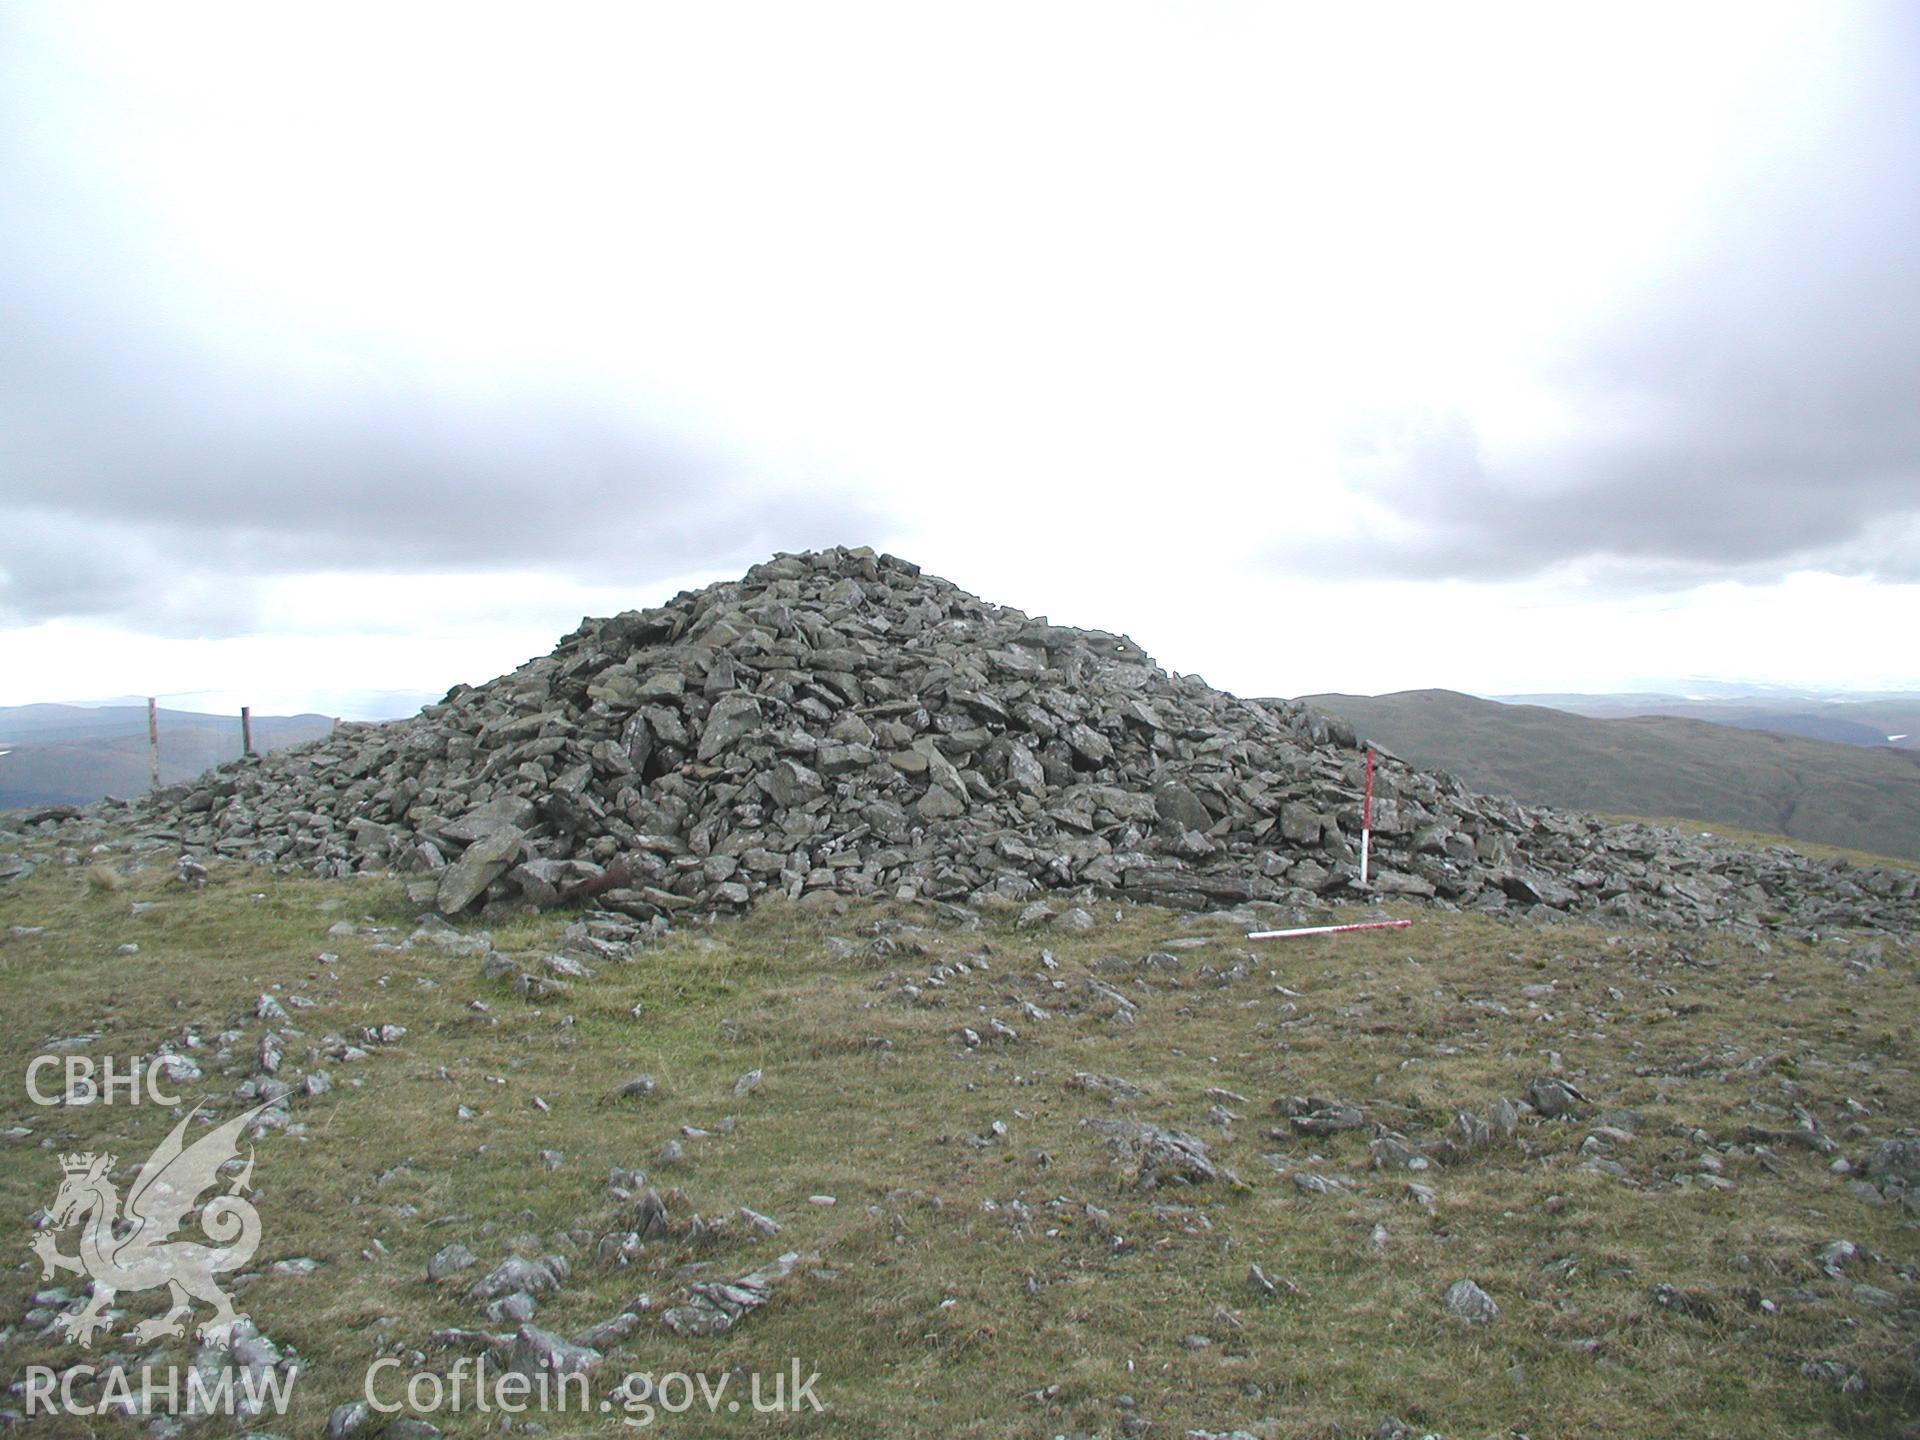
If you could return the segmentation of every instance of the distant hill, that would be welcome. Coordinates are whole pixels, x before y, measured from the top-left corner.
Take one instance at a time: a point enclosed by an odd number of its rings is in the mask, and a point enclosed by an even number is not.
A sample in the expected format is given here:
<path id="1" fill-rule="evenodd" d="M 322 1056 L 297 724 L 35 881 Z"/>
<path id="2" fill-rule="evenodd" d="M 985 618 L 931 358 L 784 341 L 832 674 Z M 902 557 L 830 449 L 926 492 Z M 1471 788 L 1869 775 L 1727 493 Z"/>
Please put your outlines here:
<path id="1" fill-rule="evenodd" d="M 1302 699 L 1349 722 L 1363 735 L 1417 765 L 1448 770 L 1475 789 L 1506 794 L 1525 801 L 1617 814 L 1683 818 L 1920 860 L 1920 751 L 1846 744 L 1684 718 L 1655 716 L 1597 719 L 1536 705 L 1506 704 L 1437 689 L 1377 696 L 1317 695 Z"/>
<path id="2" fill-rule="evenodd" d="M 145 706 L 84 707 L 38 704 L 0 709 L 0 781 L 0 808 L 56 804 L 87 804 L 110 795 L 126 798 L 146 792 L 150 784 Z M 240 717 L 162 709 L 158 716 L 162 783 L 186 779 L 242 754 Z M 333 725 L 329 717 L 311 714 L 288 717 L 255 716 L 253 726 L 254 748 L 262 753 L 326 735 Z"/>
<path id="3" fill-rule="evenodd" d="M 1536 705 L 1596 718 L 1660 715 L 1698 719 L 1745 729 L 1759 729 L 1852 745 L 1883 746 L 1920 750 L 1920 695 L 1895 693 L 1834 699 L 1815 695 L 1774 694 L 1701 698 L 1656 694 L 1537 694 L 1494 697 L 1506 703 Z"/>

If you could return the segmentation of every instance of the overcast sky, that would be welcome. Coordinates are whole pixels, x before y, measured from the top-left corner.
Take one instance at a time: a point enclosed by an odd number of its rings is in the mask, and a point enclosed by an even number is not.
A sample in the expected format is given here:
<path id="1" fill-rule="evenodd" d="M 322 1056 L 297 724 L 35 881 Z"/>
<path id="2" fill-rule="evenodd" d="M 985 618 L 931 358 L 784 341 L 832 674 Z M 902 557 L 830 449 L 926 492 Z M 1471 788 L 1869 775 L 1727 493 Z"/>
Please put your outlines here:
<path id="1" fill-rule="evenodd" d="M 1920 8 L 1909 5 L 916 5 L 29 4 L 0 9 L 0 704 L 158 693 L 180 702 L 365 715 L 510 669 L 589 615 L 653 603 L 782 550 L 871 542 L 1004 604 L 1133 635 L 1165 665 L 1251 695 L 1447 686 L 1484 693 L 1632 688 L 1696 677 L 1849 688 L 1920 688 Z"/>

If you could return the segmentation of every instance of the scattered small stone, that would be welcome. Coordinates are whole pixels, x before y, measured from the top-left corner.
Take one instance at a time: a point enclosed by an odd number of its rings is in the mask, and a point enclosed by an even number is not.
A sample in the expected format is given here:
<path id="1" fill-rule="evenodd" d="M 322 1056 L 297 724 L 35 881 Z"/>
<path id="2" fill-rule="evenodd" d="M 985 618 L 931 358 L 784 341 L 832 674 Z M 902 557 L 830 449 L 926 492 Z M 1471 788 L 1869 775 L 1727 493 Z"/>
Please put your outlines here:
<path id="1" fill-rule="evenodd" d="M 1025 907 L 1017 917 L 1016 926 L 1020 929 L 1029 929 L 1053 920 L 1055 913 L 1051 907 L 1044 902 L 1037 901 Z"/>
<path id="2" fill-rule="evenodd" d="M 1571 1114 L 1586 1104 L 1586 1097 L 1569 1082 L 1557 1076 L 1543 1075 L 1530 1079 L 1525 1088 L 1525 1097 L 1530 1105 L 1544 1117 L 1553 1118 Z"/>
<path id="3" fill-rule="evenodd" d="M 483 1316 L 489 1323 L 496 1324 L 520 1325 L 532 1320 L 537 1313 L 538 1305 L 533 1296 L 524 1291 L 516 1291 L 490 1301 L 483 1308 Z"/>
<path id="4" fill-rule="evenodd" d="M 739 1219 L 760 1234 L 769 1237 L 778 1235 L 783 1228 L 779 1222 L 768 1216 L 744 1206 L 740 1206 L 736 1212 Z"/>
<path id="5" fill-rule="evenodd" d="M 532 1260 L 519 1256 L 510 1256 L 472 1286 L 467 1294 L 475 1301 L 485 1301 L 516 1292 L 538 1295 L 557 1291 L 560 1282 L 550 1262 Z"/>
<path id="6" fill-rule="evenodd" d="M 543 1375 L 554 1379 L 591 1370 L 601 1358 L 600 1352 L 590 1347 L 572 1344 L 554 1333 L 523 1323 L 516 1334 L 507 1359 L 507 1370 L 534 1380 Z"/>
<path id="7" fill-rule="evenodd" d="M 1349 1102 L 1318 1097 L 1293 1097 L 1286 1102 L 1290 1127 L 1298 1133 L 1324 1136 L 1365 1127 L 1366 1118 L 1363 1108 Z"/>
<path id="8" fill-rule="evenodd" d="M 1347 1177 L 1336 1175 L 1326 1175 L 1307 1170 L 1298 1169 L 1291 1172 L 1290 1178 L 1295 1187 L 1304 1193 L 1314 1195 L 1331 1195 L 1352 1192 L 1355 1183 Z"/>
<path id="9" fill-rule="evenodd" d="M 1850 1241 L 1842 1239 L 1833 1241 L 1822 1249 L 1817 1262 L 1829 1276 L 1838 1278 L 1844 1268 L 1856 1261 L 1860 1254 L 1858 1247 Z"/>
<path id="10" fill-rule="evenodd" d="M 583 1349 L 604 1352 L 628 1340 L 640 1325 L 642 1316 L 634 1311 L 626 1311 L 598 1323 L 575 1335 L 571 1343 Z"/>
<path id="11" fill-rule="evenodd" d="M 1498 1317 L 1499 1307 L 1493 1299 L 1472 1280 L 1462 1278 L 1449 1287 L 1444 1298 L 1444 1305 L 1449 1314 L 1469 1323 L 1486 1324 Z"/>
<path id="12" fill-rule="evenodd" d="M 1250 1264 L 1247 1277 L 1249 1286 L 1255 1293 L 1271 1298 L 1278 1298 L 1281 1294 L 1294 1295 L 1299 1293 L 1298 1288 L 1290 1279 L 1270 1277 L 1259 1264 Z"/>
<path id="13" fill-rule="evenodd" d="M 1223 1180 L 1237 1184 L 1239 1178 L 1211 1161 L 1206 1143 L 1196 1136 L 1136 1121 L 1122 1120 L 1096 1120 L 1083 1122 L 1107 1138 L 1112 1146 L 1135 1164 L 1135 1182 L 1148 1190 L 1167 1180 L 1183 1183 L 1205 1183 Z"/>
<path id="14" fill-rule="evenodd" d="M 430 1282 L 438 1283 L 451 1276 L 471 1268 L 477 1263 L 477 1258 L 464 1244 L 452 1243 L 439 1250 L 428 1262 L 427 1277 Z"/>
<path id="15" fill-rule="evenodd" d="M 773 1285 L 790 1274 L 802 1257 L 796 1252 L 787 1252 L 770 1264 L 728 1282 L 699 1282 L 691 1286 L 687 1302 L 664 1311 L 663 1322 L 670 1331 L 685 1337 L 713 1337 L 728 1332 L 748 1314 L 765 1305 L 770 1298 Z"/>
<path id="16" fill-rule="evenodd" d="M 326 1429 L 327 1440 L 351 1440 L 369 1433 L 373 1426 L 373 1413 L 368 1403 L 363 1400 L 338 1404 L 329 1414 Z"/>
<path id="17" fill-rule="evenodd" d="M 1089 1072 L 1075 1072 L 1069 1083 L 1073 1088 L 1114 1098 L 1138 1098 L 1143 1092 L 1141 1087 L 1123 1077 Z"/>

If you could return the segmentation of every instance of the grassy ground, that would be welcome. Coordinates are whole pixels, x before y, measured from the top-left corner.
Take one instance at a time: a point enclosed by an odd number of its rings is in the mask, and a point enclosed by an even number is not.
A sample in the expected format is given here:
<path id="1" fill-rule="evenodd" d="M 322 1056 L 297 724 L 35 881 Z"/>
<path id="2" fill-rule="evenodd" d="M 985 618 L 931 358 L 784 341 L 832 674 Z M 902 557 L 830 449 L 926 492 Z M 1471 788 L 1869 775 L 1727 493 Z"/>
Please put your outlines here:
<path id="1" fill-rule="evenodd" d="M 1258 1436 L 1372 1435 L 1387 1414 L 1446 1436 L 1860 1436 L 1898 1434 L 1915 1404 L 1920 1272 L 1912 1213 L 1861 1199 L 1812 1149 L 1774 1142 L 1757 1155 L 1744 1127 L 1793 1131 L 1804 1111 L 1851 1156 L 1920 1122 L 1912 951 L 1844 940 L 1758 952 L 1717 942 L 1415 913 L 1411 929 L 1250 946 L 1233 923 L 1107 903 L 1085 934 L 905 906 L 823 911 L 768 905 L 747 920 L 687 929 L 536 1003 L 481 975 L 482 954 L 422 941 L 397 885 L 297 881 L 230 867 L 199 892 L 174 885 L 167 861 L 108 857 L 112 882 L 56 865 L 0 894 L 2 1213 L 16 1226 L 0 1285 L 2 1379 L 79 1354 L 17 1323 L 43 1282 L 24 1221 L 58 1186 L 57 1150 L 114 1150 L 130 1172 L 176 1119 L 156 1107 L 34 1108 L 23 1093 L 26 1062 L 58 1039 L 95 1034 L 84 1053 L 130 1057 L 196 1029 L 208 1074 L 182 1093 L 230 1112 L 268 1024 L 252 1017 L 263 992 L 291 1005 L 283 1079 L 327 1068 L 335 1088 L 294 1104 L 292 1131 L 261 1140 L 254 1177 L 265 1238 L 239 1303 L 306 1367 L 278 1435 L 316 1435 L 380 1354 L 450 1365 L 432 1332 L 480 1323 L 458 1286 L 426 1283 L 427 1258 L 457 1240 L 489 1266 L 511 1252 L 569 1254 L 574 1271 L 535 1322 L 568 1335 L 649 1294 L 654 1307 L 604 1371 L 820 1372 L 821 1415 L 657 1415 L 660 1433 L 990 1437 L 1248 1430 Z M 1369 1168 L 1368 1131 L 1296 1136 L 1272 1105 L 1290 1095 L 1339 1096 L 1413 1140 L 1557 1070 L 1592 1102 L 1587 1119 L 1522 1119 L 1517 1136 L 1423 1173 Z M 696 1263 L 729 1278 L 788 1249 L 806 1257 L 768 1305 L 720 1339 L 678 1339 L 658 1323 Z M 1197 1134 L 1240 1181 L 1143 1189 L 1088 1120 L 1139 1119 Z M 646 1170 L 680 1229 L 618 1269 L 595 1260 L 597 1237 L 633 1223 L 607 1185 L 614 1167 Z M 557 947 L 567 914 L 492 926 L 491 947 L 531 961 Z M 777 1218 L 784 1232 L 764 1239 L 739 1223 L 704 1244 L 683 1233 L 689 1214 L 729 1215 L 743 1205 Z M 325 1040 L 390 1023 L 407 1033 L 357 1062 L 323 1062 Z M 1447 1315 L 1443 1292 L 1472 1277 L 1501 1307 L 1484 1327 Z M 1596 1141 L 1623 1177 L 1584 1167 L 1599 1112 L 1637 1111 L 1632 1137 Z M 90 1354 L 187 1363 L 184 1341 L 141 1352 L 117 1333 Z M 547 1415 L 549 1435 L 624 1433 L 600 1416 Z M 121 1421 L 34 1420 L 31 1434 L 123 1433 Z M 1074 1087 L 1076 1072 L 1118 1075 L 1141 1089 L 1129 1099 Z M 434 1414 L 447 1434 L 491 1434 L 499 1416 Z M 1815 1258 L 1837 1238 L 1864 1253 L 1836 1279 Z M 1352 1190 L 1311 1195 L 1293 1181 L 1299 1171 L 1350 1178 Z M 290 1257 L 321 1262 L 306 1279 L 267 1273 Z M 1137 1007 L 1129 1024 L 1089 981 L 1108 985 Z M 212 1060 L 214 1035 L 232 1029 L 230 1073 Z M 618 1094 L 641 1071 L 659 1082 L 645 1099 Z M 159 1308 L 151 1292 L 127 1297 L 130 1322 Z M 1276 1297 L 1249 1286 L 1251 1264 L 1281 1283 Z M 1802 1369 L 1827 1360 L 1852 1388 Z"/>

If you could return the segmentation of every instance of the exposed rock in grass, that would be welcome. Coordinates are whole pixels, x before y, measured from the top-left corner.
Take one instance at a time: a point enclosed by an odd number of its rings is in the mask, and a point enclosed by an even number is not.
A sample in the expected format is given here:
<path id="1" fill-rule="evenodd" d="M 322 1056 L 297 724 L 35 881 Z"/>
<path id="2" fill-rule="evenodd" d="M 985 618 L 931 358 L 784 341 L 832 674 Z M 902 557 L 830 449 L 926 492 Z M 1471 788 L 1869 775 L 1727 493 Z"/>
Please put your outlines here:
<path id="1" fill-rule="evenodd" d="M 623 1311 L 580 1332 L 573 1337 L 572 1343 L 585 1349 L 603 1353 L 631 1337 L 642 1321 L 642 1315 L 633 1311 Z"/>
<path id="2" fill-rule="evenodd" d="M 507 1357 L 507 1369 L 533 1380 L 542 1375 L 554 1378 L 590 1371 L 601 1359 L 600 1351 L 591 1347 L 572 1343 L 549 1331 L 523 1324 L 517 1332 Z"/>
<path id="3" fill-rule="evenodd" d="M 1527 1082 L 1524 1093 L 1527 1102 L 1542 1115 L 1551 1118 L 1572 1114 L 1586 1105 L 1586 1097 L 1569 1082 L 1558 1076 L 1543 1075 L 1535 1077 Z"/>
<path id="4" fill-rule="evenodd" d="M 1323 1136 L 1363 1128 L 1367 1122 L 1363 1107 L 1350 1102 L 1322 1097 L 1297 1097 L 1289 1097 L 1284 1103 L 1291 1129 L 1300 1134 Z"/>
<path id="5" fill-rule="evenodd" d="M 487 1302 L 482 1309 L 482 1316 L 492 1324 L 520 1325 L 532 1320 L 538 1311 L 538 1304 L 532 1295 L 524 1291 L 515 1291 Z"/>
<path id="6" fill-rule="evenodd" d="M 522 1256 L 509 1256 L 468 1290 L 469 1297 L 479 1302 L 516 1292 L 538 1295 L 553 1292 L 559 1288 L 560 1279 L 550 1261 L 529 1259 Z"/>
<path id="7" fill-rule="evenodd" d="M 1073 1088 L 1117 1100 L 1138 1098 L 1143 1092 L 1140 1086 L 1121 1076 L 1089 1072 L 1075 1072 L 1068 1083 Z"/>
<path id="8" fill-rule="evenodd" d="M 1446 1292 L 1443 1303 L 1449 1314 L 1464 1321 L 1479 1324 L 1489 1323 L 1499 1315 L 1499 1308 L 1495 1301 L 1472 1280 L 1463 1278 L 1455 1282 Z"/>
<path id="9" fill-rule="evenodd" d="M 329 1415 L 326 1425 L 327 1440 L 354 1440 L 358 1437 L 372 1433 L 375 1428 L 374 1413 L 366 1401 L 351 1401 L 335 1406 Z"/>
<path id="10" fill-rule="evenodd" d="M 710 1337 L 727 1333 L 747 1315 L 769 1303 L 774 1284 L 790 1275 L 801 1258 L 798 1252 L 787 1252 L 774 1261 L 732 1281 L 697 1283 L 690 1287 L 687 1301 L 665 1311 L 662 1318 L 664 1326 L 676 1334 L 688 1337 Z"/>
<path id="11" fill-rule="evenodd" d="M 456 1242 L 448 1245 L 435 1253 L 429 1260 L 426 1273 L 429 1281 L 436 1284 L 477 1265 L 477 1258 L 467 1246 Z"/>
<path id="12" fill-rule="evenodd" d="M 1352 1192 L 1355 1183 L 1346 1176 L 1324 1174 L 1302 1169 L 1291 1171 L 1289 1177 L 1295 1188 L 1305 1194 L 1314 1195 L 1332 1195 Z"/>
<path id="13" fill-rule="evenodd" d="M 1204 1183 L 1224 1180 L 1239 1183 L 1233 1173 L 1217 1166 L 1209 1156 L 1206 1142 L 1193 1135 L 1137 1121 L 1100 1119 L 1083 1122 L 1107 1138 L 1114 1148 L 1134 1166 L 1134 1181 L 1144 1188 L 1153 1189 L 1163 1182 Z"/>

